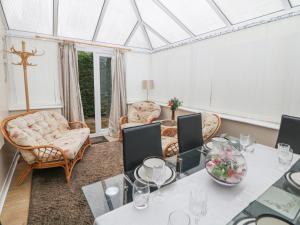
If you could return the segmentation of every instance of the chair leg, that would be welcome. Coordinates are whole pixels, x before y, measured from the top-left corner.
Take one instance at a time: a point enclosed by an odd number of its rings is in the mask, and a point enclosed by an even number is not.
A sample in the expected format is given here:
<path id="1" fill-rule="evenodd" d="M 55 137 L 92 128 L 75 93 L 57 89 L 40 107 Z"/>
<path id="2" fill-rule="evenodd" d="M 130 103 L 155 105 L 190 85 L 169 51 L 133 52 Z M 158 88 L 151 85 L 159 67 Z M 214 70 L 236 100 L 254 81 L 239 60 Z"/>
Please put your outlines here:
<path id="1" fill-rule="evenodd" d="M 16 183 L 17 185 L 21 185 L 26 179 L 31 172 L 32 171 L 32 167 L 31 166 L 27 166 L 27 167 L 23 172 L 18 178 Z"/>
<path id="2" fill-rule="evenodd" d="M 71 179 L 71 174 L 68 168 L 69 167 L 64 167 L 66 178 L 67 183 L 69 184 Z"/>

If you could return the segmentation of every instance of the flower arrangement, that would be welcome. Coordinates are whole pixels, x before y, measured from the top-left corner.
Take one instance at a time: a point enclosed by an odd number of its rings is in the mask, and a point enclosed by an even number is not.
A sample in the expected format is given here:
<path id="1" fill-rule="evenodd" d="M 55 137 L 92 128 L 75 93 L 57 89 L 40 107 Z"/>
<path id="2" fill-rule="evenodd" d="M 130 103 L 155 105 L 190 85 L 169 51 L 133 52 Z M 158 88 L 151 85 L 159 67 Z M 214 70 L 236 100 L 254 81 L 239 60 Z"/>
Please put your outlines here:
<path id="1" fill-rule="evenodd" d="M 228 183 L 232 184 L 236 184 L 239 183 L 246 174 L 246 165 L 243 157 L 239 154 L 237 155 L 231 148 L 227 148 L 227 149 L 219 151 L 219 152 L 212 154 L 207 158 L 206 163 L 206 168 L 209 174 L 219 181 Z"/>
<path id="2" fill-rule="evenodd" d="M 175 98 L 170 99 L 168 103 L 168 105 L 170 108 L 172 112 L 172 118 L 170 119 L 175 120 L 175 112 L 182 104 L 182 100 L 181 102 L 178 98 L 174 97 Z"/>

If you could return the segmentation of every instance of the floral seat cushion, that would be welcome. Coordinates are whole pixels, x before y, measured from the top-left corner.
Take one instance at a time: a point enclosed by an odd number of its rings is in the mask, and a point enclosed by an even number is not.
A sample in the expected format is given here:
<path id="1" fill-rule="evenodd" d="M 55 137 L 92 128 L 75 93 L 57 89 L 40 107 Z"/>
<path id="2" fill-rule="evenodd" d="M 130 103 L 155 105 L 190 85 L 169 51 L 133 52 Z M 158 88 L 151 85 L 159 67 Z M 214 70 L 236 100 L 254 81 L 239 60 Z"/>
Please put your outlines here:
<path id="1" fill-rule="evenodd" d="M 19 145 L 23 146 L 27 146 L 56 145 L 66 151 L 66 155 L 72 159 L 75 157 L 81 146 L 78 148 L 79 143 L 83 143 L 86 139 L 90 132 L 88 128 L 83 128 L 71 130 L 67 121 L 61 114 L 55 112 L 45 111 L 40 111 L 35 113 L 26 115 L 12 120 L 8 122 L 6 129 L 12 141 Z M 23 158 L 30 164 L 35 163 L 35 157 L 32 153 L 25 151 L 21 151 Z M 64 145 L 60 143 L 71 143 L 72 141 L 72 146 L 68 145 L 64 146 Z M 37 150 L 34 151 L 37 153 Z"/>
<path id="2" fill-rule="evenodd" d="M 121 125 L 121 129 L 132 127 L 143 125 L 143 123 L 136 123 L 132 122 L 130 123 L 126 123 Z"/>

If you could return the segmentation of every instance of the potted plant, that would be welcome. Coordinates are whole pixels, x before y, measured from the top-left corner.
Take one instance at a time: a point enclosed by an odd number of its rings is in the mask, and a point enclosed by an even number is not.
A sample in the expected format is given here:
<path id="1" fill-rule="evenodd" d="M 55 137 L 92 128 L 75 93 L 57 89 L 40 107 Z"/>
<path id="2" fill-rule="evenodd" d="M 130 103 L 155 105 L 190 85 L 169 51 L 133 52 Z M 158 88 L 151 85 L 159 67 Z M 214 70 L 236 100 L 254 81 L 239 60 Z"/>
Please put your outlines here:
<path id="1" fill-rule="evenodd" d="M 175 120 L 175 112 L 182 104 L 182 100 L 181 102 L 178 98 L 174 97 L 175 98 L 170 99 L 168 103 L 168 105 L 170 108 L 172 112 L 172 116 L 171 119 L 174 120 Z"/>

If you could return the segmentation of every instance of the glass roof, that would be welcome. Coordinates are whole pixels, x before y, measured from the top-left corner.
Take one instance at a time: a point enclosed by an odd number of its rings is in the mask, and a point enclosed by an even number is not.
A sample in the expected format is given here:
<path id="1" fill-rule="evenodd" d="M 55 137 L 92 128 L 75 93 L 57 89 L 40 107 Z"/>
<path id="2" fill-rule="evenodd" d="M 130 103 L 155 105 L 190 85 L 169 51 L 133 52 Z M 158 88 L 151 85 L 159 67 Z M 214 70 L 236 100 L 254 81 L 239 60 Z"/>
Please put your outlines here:
<path id="1" fill-rule="evenodd" d="M 190 39 L 192 39 L 215 30 L 228 27 L 248 20 L 250 24 L 253 19 L 261 18 L 264 19 L 264 16 L 284 11 L 287 14 L 296 7 L 300 9 L 300 0 L 0 0 L 4 14 L 9 30 L 13 30 L 43 34 L 98 42 L 150 50 L 154 50 Z M 290 4 L 292 9 L 286 6 Z"/>

